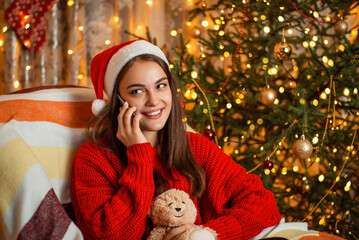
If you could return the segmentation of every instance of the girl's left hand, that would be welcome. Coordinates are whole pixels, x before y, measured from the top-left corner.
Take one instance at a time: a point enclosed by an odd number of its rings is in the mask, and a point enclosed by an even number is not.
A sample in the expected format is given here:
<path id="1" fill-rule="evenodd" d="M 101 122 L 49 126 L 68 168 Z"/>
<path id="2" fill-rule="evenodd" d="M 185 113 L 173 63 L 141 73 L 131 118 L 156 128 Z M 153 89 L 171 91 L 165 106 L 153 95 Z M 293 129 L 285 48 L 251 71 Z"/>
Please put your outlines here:
<path id="1" fill-rule="evenodd" d="M 164 239 L 165 240 L 174 240 L 181 236 L 183 234 L 188 230 L 196 226 L 193 224 L 186 224 L 179 227 L 174 228 L 168 233 Z"/>

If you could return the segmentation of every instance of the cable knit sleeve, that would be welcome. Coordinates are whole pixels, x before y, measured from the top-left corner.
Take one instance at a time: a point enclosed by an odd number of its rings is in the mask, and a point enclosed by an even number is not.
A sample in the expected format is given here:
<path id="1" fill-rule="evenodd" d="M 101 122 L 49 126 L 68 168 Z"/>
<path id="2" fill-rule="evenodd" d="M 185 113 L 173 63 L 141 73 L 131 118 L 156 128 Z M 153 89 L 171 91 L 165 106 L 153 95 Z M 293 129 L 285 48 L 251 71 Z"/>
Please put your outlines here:
<path id="1" fill-rule="evenodd" d="M 78 152 L 74 161 L 71 192 L 72 201 L 75 214 L 76 222 L 83 233 L 86 239 L 140 239 L 145 230 L 147 215 L 154 194 L 153 165 L 153 150 L 150 143 L 138 144 L 131 146 L 127 149 L 128 162 L 127 166 L 114 154 L 99 147 L 92 143 L 88 142 L 81 147 Z"/>
<path id="2" fill-rule="evenodd" d="M 275 225 L 280 221 L 280 217 L 274 197 L 272 193 L 264 188 L 262 182 L 258 176 L 251 174 L 247 174 L 245 169 L 235 162 L 212 142 L 200 135 L 191 133 L 189 137 L 193 153 L 195 157 L 203 167 L 206 173 L 206 189 L 203 195 L 199 201 L 199 207 L 204 226 L 209 227 L 214 230 L 219 234 L 219 239 L 249 239 L 260 233 L 264 228 Z"/>

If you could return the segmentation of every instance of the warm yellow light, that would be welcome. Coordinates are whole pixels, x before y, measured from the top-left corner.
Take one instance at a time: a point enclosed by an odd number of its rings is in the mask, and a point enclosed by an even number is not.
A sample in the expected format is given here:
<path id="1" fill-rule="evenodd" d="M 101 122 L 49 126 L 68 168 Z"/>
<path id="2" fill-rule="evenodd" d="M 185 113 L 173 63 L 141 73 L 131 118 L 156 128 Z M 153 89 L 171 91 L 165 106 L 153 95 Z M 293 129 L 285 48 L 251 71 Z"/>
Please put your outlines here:
<path id="1" fill-rule="evenodd" d="M 79 26 L 78 29 L 79 31 L 83 31 L 84 29 L 84 27 L 83 26 Z"/>
<path id="2" fill-rule="evenodd" d="M 327 99 L 327 94 L 324 92 L 323 91 L 320 95 L 320 98 L 323 99 Z"/>
<path id="3" fill-rule="evenodd" d="M 222 36 L 226 33 L 222 30 L 221 31 L 220 30 L 218 34 L 220 35 L 218 36 Z"/>
<path id="4" fill-rule="evenodd" d="M 84 77 L 84 75 L 82 74 L 78 74 L 77 78 L 80 80 L 82 80 Z"/>
<path id="5" fill-rule="evenodd" d="M 0 40 L 0 47 L 4 46 L 3 45 L 3 40 Z"/>
<path id="6" fill-rule="evenodd" d="M 26 70 L 30 70 L 31 68 L 30 64 L 29 66 L 28 64 L 26 67 Z"/>
<path id="7" fill-rule="evenodd" d="M 330 88 L 326 88 L 325 91 L 325 93 L 329 95 L 331 91 Z"/>
<path id="8" fill-rule="evenodd" d="M 248 67 L 246 68 L 251 68 L 251 65 L 249 64 L 245 65 Z"/>
<path id="9" fill-rule="evenodd" d="M 299 170 L 299 167 L 295 165 L 294 167 L 293 165 L 293 171 L 296 172 Z"/>
<path id="10" fill-rule="evenodd" d="M 153 2 L 151 0 L 147 0 L 146 3 L 148 5 L 152 5 Z"/>
<path id="11" fill-rule="evenodd" d="M 224 53 L 224 57 L 229 57 L 230 53 L 227 51 L 225 52 Z"/>
<path id="12" fill-rule="evenodd" d="M 105 43 L 107 45 L 108 45 L 112 42 L 110 40 L 106 40 Z"/>
<path id="13" fill-rule="evenodd" d="M 226 107 L 228 108 L 226 109 L 231 109 L 232 108 L 232 104 L 231 103 L 227 103 Z"/>
<path id="14" fill-rule="evenodd" d="M 314 99 L 313 101 L 313 105 L 316 106 L 318 106 L 319 102 L 317 99 Z"/>
<path id="15" fill-rule="evenodd" d="M 169 65 L 170 69 L 173 69 L 175 67 L 173 66 L 175 65 L 171 64 Z"/>
<path id="16" fill-rule="evenodd" d="M 325 178 L 323 174 L 321 174 L 318 178 L 319 182 L 323 182 Z"/>
<path id="17" fill-rule="evenodd" d="M 305 34 L 308 34 L 310 32 L 310 28 L 305 28 Z"/>
<path id="18" fill-rule="evenodd" d="M 283 16 L 279 16 L 278 19 L 281 23 L 282 22 L 285 20 Z"/>
<path id="19" fill-rule="evenodd" d="M 220 26 L 218 25 L 214 25 L 214 30 L 216 30 L 216 31 L 220 29 Z"/>
<path id="20" fill-rule="evenodd" d="M 318 137 L 315 136 L 312 140 L 313 144 L 317 144 L 319 140 Z"/>
<path id="21" fill-rule="evenodd" d="M 353 93 L 356 94 L 358 93 L 358 89 L 356 88 L 354 88 Z M 358 113 L 359 113 L 359 112 L 358 111 Z"/>
<path id="22" fill-rule="evenodd" d="M 250 130 L 255 130 L 255 125 L 253 124 L 252 123 L 249 127 Z"/>
<path id="23" fill-rule="evenodd" d="M 173 30 L 170 32 L 171 36 L 176 36 L 177 35 L 177 31 L 175 30 Z"/>
<path id="24" fill-rule="evenodd" d="M 343 90 L 343 94 L 346 96 L 349 96 L 350 94 L 350 92 L 348 88 L 346 88 Z"/>
<path id="25" fill-rule="evenodd" d="M 309 45 L 312 47 L 315 47 L 316 46 L 316 42 L 314 41 L 310 41 Z"/>
<path id="26" fill-rule="evenodd" d="M 186 48 L 189 49 L 191 48 L 191 44 L 187 43 L 189 44 L 186 44 Z"/>
<path id="27" fill-rule="evenodd" d="M 198 73 L 196 71 L 192 71 L 191 74 L 192 79 L 193 78 L 197 78 L 198 77 Z"/>
<path id="28" fill-rule="evenodd" d="M 300 70 L 299 69 L 299 68 L 296 64 L 294 67 L 293 65 L 293 70 L 296 71 Z"/>
<path id="29" fill-rule="evenodd" d="M 72 0 L 68 0 L 67 4 L 70 8 L 74 3 L 74 1 Z"/>
<path id="30" fill-rule="evenodd" d="M 4 33 L 6 32 L 8 28 L 6 27 L 8 26 L 4 26 L 2 30 Z"/>
<path id="31" fill-rule="evenodd" d="M 319 17 L 319 13 L 316 11 L 314 11 L 313 14 L 314 17 L 317 18 Z"/>
<path id="32" fill-rule="evenodd" d="M 277 105 L 279 104 L 279 99 L 277 97 L 274 101 L 274 104 Z"/>
<path id="33" fill-rule="evenodd" d="M 120 19 L 119 18 L 118 16 L 114 16 L 113 19 L 114 22 L 118 23 Z"/>
<path id="34" fill-rule="evenodd" d="M 268 58 L 264 57 L 262 61 L 265 65 L 266 64 L 269 62 Z"/>
<path id="35" fill-rule="evenodd" d="M 142 25 L 138 25 L 137 28 L 138 30 L 142 30 L 143 28 L 143 26 Z"/>
<path id="36" fill-rule="evenodd" d="M 312 39 L 314 41 L 318 41 L 318 37 L 317 36 L 313 36 Z"/>
<path id="37" fill-rule="evenodd" d="M 272 75 L 276 75 L 278 71 L 277 70 L 276 68 L 271 68 L 268 70 L 268 74 Z"/>
<path id="38" fill-rule="evenodd" d="M 70 55 L 73 54 L 73 50 L 69 49 L 71 50 L 68 50 L 68 54 Z"/>
<path id="39" fill-rule="evenodd" d="M 323 56 L 322 59 L 323 62 L 326 63 L 328 62 L 328 57 L 327 56 Z"/>
<path id="40" fill-rule="evenodd" d="M 207 20 L 203 20 L 202 23 L 203 28 L 204 27 L 208 27 L 209 24 Z"/>
<path id="41" fill-rule="evenodd" d="M 198 98 L 197 97 L 197 94 L 194 90 L 191 94 L 191 98 L 194 99 Z"/>
<path id="42" fill-rule="evenodd" d="M 29 29 L 30 28 L 30 24 L 28 22 L 25 26 L 25 29 Z"/>
<path id="43" fill-rule="evenodd" d="M 334 61 L 331 59 L 328 60 L 328 65 L 331 67 L 335 66 L 334 65 Z"/>
<path id="44" fill-rule="evenodd" d="M 324 44 L 326 45 L 330 42 L 328 40 L 324 40 Z"/>
<path id="45" fill-rule="evenodd" d="M 269 33 L 270 31 L 270 27 L 266 26 L 265 25 L 264 29 L 263 29 L 265 33 Z"/>
<path id="46" fill-rule="evenodd" d="M 14 83 L 14 87 L 17 88 L 20 86 L 19 80 L 18 82 L 17 79 Z"/>
<path id="47" fill-rule="evenodd" d="M 257 22 L 259 20 L 257 19 L 259 18 L 255 17 L 252 19 Z"/>
<path id="48" fill-rule="evenodd" d="M 266 20 L 266 16 L 265 15 L 261 15 L 261 20 Z"/>
<path id="49" fill-rule="evenodd" d="M 289 29 L 287 30 L 288 34 L 293 34 L 293 30 L 291 29 Z"/>
<path id="50" fill-rule="evenodd" d="M 188 27 L 192 26 L 192 23 L 189 21 L 187 21 L 186 24 L 186 26 L 190 26 Z"/>
<path id="51" fill-rule="evenodd" d="M 203 109 L 203 113 L 206 114 L 208 113 L 208 109 Z"/>
<path id="52" fill-rule="evenodd" d="M 282 171 L 280 172 L 284 175 L 288 174 L 287 173 L 287 167 L 283 167 Z"/>
<path id="53" fill-rule="evenodd" d="M 306 41 L 303 42 L 303 47 L 306 48 L 310 47 L 309 46 L 309 43 Z"/>
<path id="54" fill-rule="evenodd" d="M 257 121 L 257 123 L 260 125 L 264 123 L 262 122 L 264 122 L 262 118 L 259 118 Z"/>

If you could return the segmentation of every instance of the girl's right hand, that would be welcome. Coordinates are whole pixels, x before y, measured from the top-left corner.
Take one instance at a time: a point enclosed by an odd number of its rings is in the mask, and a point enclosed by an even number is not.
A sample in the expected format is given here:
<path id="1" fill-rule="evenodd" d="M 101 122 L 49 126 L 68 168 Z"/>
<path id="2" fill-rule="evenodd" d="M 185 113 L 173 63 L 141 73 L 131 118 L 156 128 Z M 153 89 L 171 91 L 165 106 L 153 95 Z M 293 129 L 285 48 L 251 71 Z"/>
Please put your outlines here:
<path id="1" fill-rule="evenodd" d="M 136 114 L 133 118 L 133 114 L 136 110 L 136 106 L 130 107 L 129 106 L 127 102 L 125 102 L 123 106 L 120 109 L 120 111 L 118 117 L 117 116 L 118 122 L 118 128 L 116 136 L 126 147 L 128 147 L 135 144 L 144 143 L 148 142 L 148 141 L 143 134 L 139 126 L 140 116 L 140 114 Z"/>

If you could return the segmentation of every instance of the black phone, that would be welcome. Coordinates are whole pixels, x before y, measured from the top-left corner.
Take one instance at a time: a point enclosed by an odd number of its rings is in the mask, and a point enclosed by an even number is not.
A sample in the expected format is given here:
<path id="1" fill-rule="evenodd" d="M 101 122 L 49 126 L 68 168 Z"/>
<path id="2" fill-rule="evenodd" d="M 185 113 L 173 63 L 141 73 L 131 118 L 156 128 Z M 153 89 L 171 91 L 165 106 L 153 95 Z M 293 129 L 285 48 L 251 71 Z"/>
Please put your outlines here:
<path id="1" fill-rule="evenodd" d="M 118 94 L 117 95 L 120 105 L 121 108 L 124 104 L 125 102 L 125 100 L 120 96 L 122 95 Z"/>
<path id="2" fill-rule="evenodd" d="M 118 100 L 119 98 L 120 107 L 122 107 L 124 105 L 125 101 L 120 94 L 117 94 Z M 132 115 L 132 121 L 133 119 L 136 114 L 135 111 Z"/>

